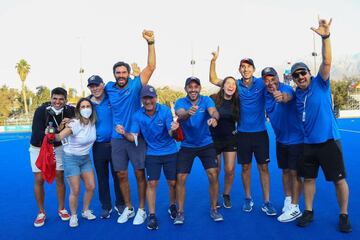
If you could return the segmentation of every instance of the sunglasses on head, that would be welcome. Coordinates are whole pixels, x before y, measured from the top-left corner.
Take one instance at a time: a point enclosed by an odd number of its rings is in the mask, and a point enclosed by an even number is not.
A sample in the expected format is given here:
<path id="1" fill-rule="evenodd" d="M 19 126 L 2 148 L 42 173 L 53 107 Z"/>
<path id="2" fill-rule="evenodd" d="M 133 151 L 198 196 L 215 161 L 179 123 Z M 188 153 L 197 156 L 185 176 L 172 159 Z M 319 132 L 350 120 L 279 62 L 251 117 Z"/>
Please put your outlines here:
<path id="1" fill-rule="evenodd" d="M 304 76 L 308 73 L 307 72 L 306 70 L 301 70 L 303 71 L 296 72 L 292 74 L 292 77 L 296 79 L 300 77 L 301 76 L 299 75 Z"/>

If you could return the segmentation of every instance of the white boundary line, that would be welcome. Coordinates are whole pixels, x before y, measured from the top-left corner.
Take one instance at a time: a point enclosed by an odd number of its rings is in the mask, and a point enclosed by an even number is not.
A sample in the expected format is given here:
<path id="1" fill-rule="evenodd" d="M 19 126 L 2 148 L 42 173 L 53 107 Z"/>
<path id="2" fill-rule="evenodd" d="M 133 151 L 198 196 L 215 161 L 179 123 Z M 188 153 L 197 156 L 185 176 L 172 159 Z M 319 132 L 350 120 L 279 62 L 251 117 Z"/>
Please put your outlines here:
<path id="1" fill-rule="evenodd" d="M 352 130 L 342 129 L 338 129 L 341 131 L 355 133 L 360 134 L 360 131 Z"/>

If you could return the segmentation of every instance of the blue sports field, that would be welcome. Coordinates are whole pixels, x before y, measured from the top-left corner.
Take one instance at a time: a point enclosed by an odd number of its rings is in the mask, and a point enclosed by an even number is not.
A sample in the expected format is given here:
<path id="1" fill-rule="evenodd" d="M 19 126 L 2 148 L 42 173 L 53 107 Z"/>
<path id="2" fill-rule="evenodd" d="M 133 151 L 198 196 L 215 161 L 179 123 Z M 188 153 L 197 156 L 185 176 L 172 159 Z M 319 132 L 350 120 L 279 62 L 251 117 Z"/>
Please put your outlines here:
<path id="1" fill-rule="evenodd" d="M 45 206 L 47 217 L 45 225 L 40 228 L 34 228 L 33 223 L 37 213 L 37 209 L 33 192 L 33 176 L 30 165 L 28 152 L 30 133 L 22 133 L 0 134 L 0 155 L 2 170 L 0 177 L 0 188 L 2 192 L 0 200 L 0 239 L 87 239 L 182 239 L 186 240 L 199 239 L 284 239 L 288 240 L 299 239 L 360 239 L 360 179 L 357 175 L 360 169 L 360 119 L 339 119 L 339 124 L 341 131 L 345 162 L 350 190 L 349 214 L 353 228 L 353 232 L 349 234 L 343 234 L 337 231 L 339 209 L 337 203 L 333 184 L 325 181 L 322 173 L 319 174 L 314 204 L 314 222 L 306 228 L 298 228 L 294 222 L 286 223 L 280 223 L 273 217 L 266 216 L 260 209 L 262 202 L 262 194 L 256 164 L 253 164 L 252 175 L 252 195 L 255 205 L 251 213 L 242 212 L 241 207 L 244 197 L 240 174 L 241 169 L 239 165 L 236 166 L 236 174 L 231 194 L 233 205 L 231 209 L 220 208 L 225 220 L 219 223 L 213 222 L 209 216 L 209 208 L 208 182 L 200 161 L 195 161 L 192 171 L 187 182 L 187 192 L 185 206 L 185 224 L 181 226 L 174 226 L 167 212 L 168 202 L 167 186 L 163 175 L 159 185 L 157 199 L 157 211 L 160 227 L 158 231 L 150 231 L 146 229 L 146 225 L 136 226 L 132 225 L 132 221 L 122 224 L 116 223 L 117 216 L 114 212 L 110 219 L 104 220 L 99 218 L 94 221 L 87 221 L 80 218 L 78 228 L 73 229 L 68 226 L 68 222 L 62 222 L 57 215 L 57 204 L 55 188 L 55 183 L 46 186 Z M 281 172 L 277 167 L 275 153 L 274 134 L 270 128 L 269 133 L 271 145 L 271 161 L 269 165 L 271 177 L 271 200 L 279 212 L 283 203 L 283 191 L 281 183 Z M 137 208 L 136 183 L 131 169 L 130 176 L 133 204 Z M 96 191 L 91 206 L 98 217 L 101 211 L 96 189 Z M 221 174 L 221 190 L 223 187 L 223 174 Z M 303 198 L 301 198 L 301 209 L 303 209 Z M 79 209 L 83 206 L 80 200 Z M 66 204 L 68 210 L 68 198 Z"/>

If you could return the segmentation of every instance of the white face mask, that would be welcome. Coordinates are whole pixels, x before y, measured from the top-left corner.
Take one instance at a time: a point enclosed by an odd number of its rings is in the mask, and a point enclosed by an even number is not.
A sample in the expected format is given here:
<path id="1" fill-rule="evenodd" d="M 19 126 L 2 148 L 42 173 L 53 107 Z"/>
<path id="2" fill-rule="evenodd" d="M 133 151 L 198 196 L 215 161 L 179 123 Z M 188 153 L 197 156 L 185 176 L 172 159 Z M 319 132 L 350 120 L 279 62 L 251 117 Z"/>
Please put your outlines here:
<path id="1" fill-rule="evenodd" d="M 57 115 L 61 114 L 63 112 L 63 108 L 58 109 L 54 109 L 56 108 L 52 106 L 51 108 L 55 113 Z"/>
<path id="2" fill-rule="evenodd" d="M 80 112 L 81 116 L 87 119 L 91 116 L 92 112 L 92 109 L 90 108 L 83 108 L 85 109 L 81 109 Z"/>

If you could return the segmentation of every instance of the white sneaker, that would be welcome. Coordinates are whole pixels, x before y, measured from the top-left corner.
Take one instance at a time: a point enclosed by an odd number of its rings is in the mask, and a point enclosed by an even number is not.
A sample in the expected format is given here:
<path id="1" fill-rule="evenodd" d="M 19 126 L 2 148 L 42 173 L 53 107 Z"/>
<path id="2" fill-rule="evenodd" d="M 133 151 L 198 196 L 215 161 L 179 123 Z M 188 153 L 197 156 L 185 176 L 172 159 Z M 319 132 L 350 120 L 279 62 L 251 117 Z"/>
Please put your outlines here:
<path id="1" fill-rule="evenodd" d="M 127 206 L 119 217 L 118 216 L 117 222 L 121 224 L 127 222 L 128 220 L 129 219 L 134 217 L 135 215 L 135 213 L 133 207 L 131 211 Z"/>
<path id="2" fill-rule="evenodd" d="M 283 222 L 289 222 L 293 221 L 299 217 L 303 215 L 302 214 L 300 210 L 298 205 L 292 204 L 291 203 L 287 210 L 278 217 L 278 221 Z"/>
<path id="3" fill-rule="evenodd" d="M 139 225 L 143 223 L 144 223 L 145 220 L 147 216 L 145 210 L 144 210 L 140 208 L 139 208 L 133 222 L 134 225 Z"/>
<path id="4" fill-rule="evenodd" d="M 96 217 L 92 212 L 91 210 L 86 210 L 82 212 L 82 217 L 88 220 L 95 220 L 96 218 Z"/>
<path id="5" fill-rule="evenodd" d="M 69 226 L 72 227 L 76 227 L 80 224 L 78 224 L 78 220 L 77 215 L 71 215 L 69 222 Z"/>
<path id="6" fill-rule="evenodd" d="M 283 209 L 282 207 L 282 213 L 286 212 L 289 208 L 292 200 L 291 197 L 285 197 Z"/>

